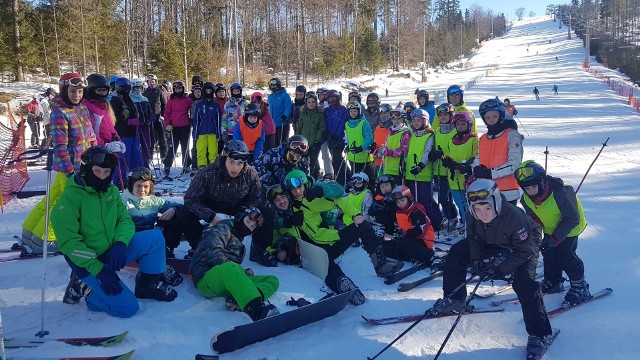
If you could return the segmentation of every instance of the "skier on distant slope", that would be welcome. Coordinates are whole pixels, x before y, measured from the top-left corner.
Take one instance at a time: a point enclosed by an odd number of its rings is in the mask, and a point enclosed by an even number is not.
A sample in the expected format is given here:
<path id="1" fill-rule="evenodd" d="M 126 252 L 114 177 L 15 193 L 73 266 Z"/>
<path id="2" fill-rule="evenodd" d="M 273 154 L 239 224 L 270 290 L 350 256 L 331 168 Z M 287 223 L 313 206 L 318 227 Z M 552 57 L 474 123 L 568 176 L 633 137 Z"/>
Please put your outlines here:
<path id="1" fill-rule="evenodd" d="M 538 87 L 534 87 L 533 93 L 535 97 L 536 102 L 537 101 L 540 101 L 539 92 L 540 91 L 536 88 Z"/>
<path id="2" fill-rule="evenodd" d="M 538 261 L 539 248 L 542 238 L 542 227 L 536 224 L 520 209 L 506 201 L 495 182 L 485 179 L 478 179 L 467 188 L 466 195 L 469 207 L 467 233 L 467 237 L 452 246 L 444 266 L 443 288 L 444 298 L 436 302 L 431 311 L 441 314 L 461 312 L 465 310 L 466 287 L 462 286 L 458 292 L 452 292 L 464 282 L 468 266 L 472 265 L 472 272 L 485 280 L 503 280 L 505 275 L 513 274 L 513 288 L 521 303 L 526 330 L 529 335 L 526 354 L 541 354 L 548 346 L 548 336 L 552 334 L 552 330 L 543 301 L 540 285 L 535 280 L 535 274 Z M 483 260 L 502 252 L 507 248 L 510 253 L 502 263 L 487 262 Z"/>
<path id="3" fill-rule="evenodd" d="M 530 160 L 522 163 L 515 173 L 515 177 L 525 194 L 520 201 L 528 215 L 532 217 L 534 221 L 543 226 L 544 236 L 541 246 L 541 251 L 544 258 L 544 279 L 541 283 L 543 294 L 563 292 L 563 286 L 562 271 L 566 272 L 571 284 L 570 288 L 565 297 L 565 301 L 572 305 L 587 300 L 592 297 L 589 291 L 589 285 L 584 278 L 584 264 L 576 253 L 578 237 L 584 230 L 587 224 L 582 205 L 571 185 L 565 185 L 562 179 L 549 176 L 539 164 Z"/>

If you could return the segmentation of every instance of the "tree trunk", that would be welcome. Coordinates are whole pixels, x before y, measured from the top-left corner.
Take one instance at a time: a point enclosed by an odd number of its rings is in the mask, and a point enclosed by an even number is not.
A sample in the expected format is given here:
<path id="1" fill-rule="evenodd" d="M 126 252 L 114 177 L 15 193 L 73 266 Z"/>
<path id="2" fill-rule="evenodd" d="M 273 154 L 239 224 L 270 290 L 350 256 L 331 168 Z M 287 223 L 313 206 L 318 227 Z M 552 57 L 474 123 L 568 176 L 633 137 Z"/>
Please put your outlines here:
<path id="1" fill-rule="evenodd" d="M 13 21 L 14 31 L 14 61 L 15 81 L 24 81 L 23 68 L 22 70 L 21 57 L 20 30 L 18 16 L 19 18 L 19 0 L 13 0 L 13 13 L 14 17 Z"/>

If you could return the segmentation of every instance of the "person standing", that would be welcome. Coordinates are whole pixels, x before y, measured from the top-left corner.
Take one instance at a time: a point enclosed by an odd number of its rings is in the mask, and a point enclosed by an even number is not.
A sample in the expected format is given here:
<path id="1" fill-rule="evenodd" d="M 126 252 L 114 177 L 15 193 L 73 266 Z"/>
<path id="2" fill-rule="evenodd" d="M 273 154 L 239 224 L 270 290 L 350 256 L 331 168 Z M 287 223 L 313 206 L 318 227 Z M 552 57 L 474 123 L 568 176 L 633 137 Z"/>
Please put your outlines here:
<path id="1" fill-rule="evenodd" d="M 326 124 L 323 110 L 318 105 L 318 99 L 314 93 L 310 91 L 305 100 L 305 105 L 302 107 L 298 121 L 294 129 L 294 133 L 301 135 L 306 138 L 310 145 L 308 151 L 311 176 L 317 179 L 320 173 L 319 162 L 319 156 L 324 139 L 326 135 Z"/>
<path id="2" fill-rule="evenodd" d="M 269 109 L 276 128 L 276 146 L 280 146 L 285 141 L 289 138 L 289 132 L 290 130 L 289 121 L 292 111 L 292 103 L 290 97 L 282 86 L 280 78 L 272 78 L 269 82 L 269 88 L 272 92 L 268 97 Z"/>
<path id="3" fill-rule="evenodd" d="M 429 115 L 430 125 L 432 125 L 436 118 L 436 109 L 433 101 L 429 101 L 429 94 L 427 90 L 419 90 L 416 95 L 419 109 L 426 110 Z"/>
<path id="4" fill-rule="evenodd" d="M 453 293 L 465 280 L 468 266 L 472 266 L 472 272 L 485 281 L 504 279 L 505 275 L 513 274 L 513 289 L 517 295 L 521 305 L 526 330 L 528 334 L 527 355 L 539 355 L 545 351 L 548 345 L 548 338 L 552 331 L 543 300 L 540 284 L 535 280 L 540 244 L 542 240 L 542 230 L 540 225 L 534 223 L 521 209 L 506 201 L 494 181 L 486 179 L 477 179 L 466 189 L 466 196 L 469 207 L 467 233 L 466 238 L 453 245 L 450 250 L 444 266 L 443 285 L 444 298 L 437 301 L 431 310 L 440 314 L 465 311 L 466 286 L 462 286 L 458 291 Z M 504 251 L 509 249 L 510 253 L 501 263 L 483 261 Z"/>
<path id="5" fill-rule="evenodd" d="M 195 161 L 198 169 L 214 163 L 219 153 L 218 148 L 219 143 L 218 140 L 221 130 L 222 110 L 216 101 L 214 101 L 214 84 L 210 82 L 206 82 L 203 86 L 203 100 L 196 105 L 193 116 L 193 136 L 195 144 L 197 157 Z"/>
<path id="6" fill-rule="evenodd" d="M 563 284 L 562 271 L 566 273 L 570 282 L 570 287 L 565 297 L 565 302 L 573 305 L 590 299 L 589 284 L 585 281 L 584 270 L 584 263 L 576 253 L 578 240 L 578 236 L 583 232 L 587 224 L 582 205 L 572 186 L 566 185 L 561 179 L 547 175 L 545 170 L 538 164 L 533 161 L 529 160 L 522 163 L 515 173 L 515 177 L 525 194 L 520 201 L 526 212 L 533 220 L 543 226 L 544 235 L 540 249 L 544 259 L 544 279 L 541 284 L 543 294 L 563 292 Z"/>
<path id="7" fill-rule="evenodd" d="M 234 130 L 237 123 L 243 120 L 244 112 L 248 102 L 244 98 L 242 95 L 243 88 L 239 83 L 235 82 L 229 88 L 231 96 L 224 106 L 222 126 L 224 132 L 226 132 L 225 137 L 230 140 L 234 138 Z"/>
<path id="8" fill-rule="evenodd" d="M 347 123 L 348 115 L 346 107 L 340 104 L 340 94 L 335 90 L 330 90 L 325 94 L 330 106 L 325 108 L 324 112 L 327 131 L 327 148 L 330 154 L 333 172 L 325 168 L 325 174 L 334 174 L 335 180 L 342 185 L 346 185 L 346 178 L 348 171 L 346 161 L 343 154 L 345 147 L 345 124 Z"/>
<path id="9" fill-rule="evenodd" d="M 39 118 L 41 118 L 41 111 L 40 106 L 35 96 L 33 96 L 33 99 L 26 105 L 25 109 L 27 113 L 27 124 L 29 125 L 31 132 L 30 147 L 35 149 L 39 147 L 40 139 L 40 133 Z"/>
<path id="10" fill-rule="evenodd" d="M 113 153 L 122 153 L 126 152 L 126 146 L 121 140 L 114 127 L 115 116 L 110 104 L 106 99 L 109 91 L 109 86 L 105 77 L 99 74 L 92 74 L 87 77 L 88 85 L 83 94 L 82 104 L 86 106 L 89 111 L 91 120 L 96 137 L 98 146 L 104 146 Z"/>
<path id="11" fill-rule="evenodd" d="M 345 129 L 347 148 L 347 159 L 352 168 L 353 174 L 357 173 L 364 172 L 372 182 L 375 182 L 374 172 L 372 167 L 373 159 L 370 149 L 373 142 L 373 132 L 361 111 L 361 106 L 359 102 L 351 101 L 347 103 L 348 119 L 345 125 Z"/>
<path id="12" fill-rule="evenodd" d="M 183 167 L 188 167 L 190 163 L 189 155 L 188 142 L 190 134 L 189 114 L 192 104 L 192 100 L 186 95 L 184 82 L 180 80 L 175 80 L 172 85 L 173 91 L 167 103 L 164 115 L 164 123 L 166 131 L 170 133 L 172 149 L 168 154 L 164 161 L 165 178 L 170 176 L 170 169 L 173 165 L 178 145 L 180 146 L 181 152 L 183 159 Z"/>
<path id="13" fill-rule="evenodd" d="M 539 92 L 540 91 L 536 88 L 538 87 L 534 87 L 533 93 L 535 97 L 536 102 L 537 101 L 540 101 Z"/>
<path id="14" fill-rule="evenodd" d="M 512 120 L 514 116 L 515 116 L 519 113 L 518 112 L 515 106 L 510 103 L 510 99 L 505 97 L 504 101 L 505 109 L 505 116 L 507 120 Z"/>
<path id="15" fill-rule="evenodd" d="M 126 176 L 130 169 L 143 166 L 143 158 L 141 145 L 140 128 L 141 124 L 137 108 L 132 99 L 130 94 L 131 90 L 131 82 L 126 78 L 119 78 L 116 82 L 116 87 L 117 95 L 111 97 L 110 104 L 116 117 L 116 121 L 114 126 L 126 148 L 126 152 L 118 154 L 119 161 L 118 176 L 114 176 L 114 183 L 122 189 L 126 188 Z"/>
<path id="16" fill-rule="evenodd" d="M 554 93 L 554 95 L 558 95 L 558 91 L 559 89 L 557 85 L 555 83 L 552 89 L 552 90 Z"/>
<path id="17" fill-rule="evenodd" d="M 464 100 L 464 91 L 461 86 L 457 85 L 451 85 L 447 91 L 447 100 L 454 108 L 454 114 L 463 111 L 467 111 L 472 117 L 473 122 L 471 131 L 477 134 L 477 125 L 474 113 L 468 109 Z M 433 127 L 436 128 L 440 125 L 435 123 L 439 120 L 435 118 L 434 122 Z"/>
<path id="18" fill-rule="evenodd" d="M 40 149 L 49 149 L 51 146 L 51 130 L 50 121 L 51 105 L 51 101 L 57 93 L 52 88 L 47 88 L 44 94 L 41 95 L 39 102 L 42 112 L 42 117 L 44 129 L 43 132 L 43 139 L 40 145 Z"/>
<path id="19" fill-rule="evenodd" d="M 147 87 L 142 95 L 147 98 L 151 107 L 152 111 L 155 116 L 152 126 L 152 135 L 151 148 L 153 149 L 156 144 L 158 144 L 161 159 L 164 159 L 167 155 L 167 146 L 165 133 L 162 121 L 162 117 L 164 113 L 166 105 L 166 98 L 157 83 L 158 79 L 155 74 L 148 74 L 146 78 L 147 83 Z"/>
<path id="20" fill-rule="evenodd" d="M 147 98 L 142 95 L 143 87 L 143 80 L 139 79 L 135 79 L 131 81 L 131 88 L 130 95 L 131 99 L 135 105 L 138 112 L 138 116 L 140 121 L 140 125 L 138 129 L 142 152 L 143 164 L 146 167 L 150 167 L 152 160 L 153 149 L 151 144 L 152 138 L 152 125 L 155 120 L 155 114 Z"/>
<path id="21" fill-rule="evenodd" d="M 269 105 L 261 92 L 254 92 L 251 96 L 251 102 L 259 106 L 261 113 L 261 118 L 265 131 L 265 137 L 264 152 L 265 152 L 275 147 L 276 129 L 275 125 L 270 113 L 269 109 Z"/>

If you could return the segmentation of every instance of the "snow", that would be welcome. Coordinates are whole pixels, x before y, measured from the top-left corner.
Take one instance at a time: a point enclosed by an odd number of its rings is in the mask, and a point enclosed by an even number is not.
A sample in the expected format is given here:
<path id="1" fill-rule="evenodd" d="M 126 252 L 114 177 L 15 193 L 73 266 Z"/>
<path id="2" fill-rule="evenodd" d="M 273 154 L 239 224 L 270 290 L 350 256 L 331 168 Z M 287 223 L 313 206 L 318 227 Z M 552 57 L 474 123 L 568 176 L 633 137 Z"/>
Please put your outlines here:
<path id="1" fill-rule="evenodd" d="M 636 131 L 640 130 L 640 116 L 620 97 L 581 68 L 585 52 L 579 39 L 566 40 L 566 30 L 557 29 L 557 23 L 540 18 L 536 20 L 516 23 L 509 34 L 486 43 L 469 61 L 475 63 L 473 69 L 431 73 L 427 84 L 418 84 L 419 70 L 413 72 L 412 79 L 388 78 L 386 74 L 346 80 L 367 86 L 376 85 L 380 94 L 389 88 L 389 98 L 382 101 L 392 104 L 410 99 L 416 87 L 442 91 L 451 84 L 469 81 L 498 63 L 499 69 L 465 92 L 465 100 L 472 110 L 489 97 L 508 97 L 519 110 L 521 131 L 525 136 L 525 158 L 544 163 L 544 149 L 549 146 L 548 172 L 576 186 L 607 137 L 612 137 L 579 192 L 589 225 L 580 238 L 578 252 L 585 264 L 586 277 L 593 293 L 607 286 L 615 289 L 612 295 L 577 308 L 552 319 L 552 326 L 563 330 L 544 359 L 636 359 L 639 353 L 640 313 L 635 300 L 640 292 L 640 244 L 634 242 L 640 234 L 640 221 L 637 216 L 640 197 L 637 176 L 640 172 L 640 146 Z M 7 355 L 33 356 L 118 354 L 136 349 L 136 359 L 187 359 L 198 353 L 208 353 L 211 336 L 222 330 L 251 321 L 245 314 L 227 312 L 223 298 L 203 299 L 188 279 L 177 288 L 179 298 L 170 304 L 141 300 L 141 311 L 131 319 L 119 319 L 88 311 L 83 304 L 65 305 L 61 301 L 69 275 L 69 268 L 61 257 L 47 259 L 44 327 L 53 337 L 114 334 L 129 329 L 130 335 L 122 344 L 109 348 L 77 348 L 59 344 L 48 344 L 36 349 L 7 350 Z M 269 340 L 223 355 L 222 359 L 361 359 L 374 355 L 410 325 L 406 324 L 371 327 L 364 324 L 359 316 L 382 317 L 423 312 L 442 296 L 440 278 L 407 293 L 398 293 L 395 285 L 384 285 L 382 279 L 376 277 L 369 259 L 362 249 L 350 248 L 341 259 L 342 268 L 361 288 L 369 300 L 359 308 L 351 305 L 335 316 Z M 523 358 L 527 336 L 519 306 L 507 305 L 504 313 L 463 316 L 444 350 L 444 359 Z M 42 281 L 42 260 L 0 263 L 0 304 L 5 336 L 32 336 L 41 329 L 40 292 Z M 384 353 L 379 359 L 397 359 L 434 356 L 453 323 L 454 317 L 423 321 Z M 284 303 L 291 297 L 316 301 L 324 295 L 320 290 L 324 282 L 304 270 L 292 267 L 265 268 L 248 260 L 248 256 L 243 266 L 253 268 L 256 274 L 274 274 L 280 279 L 280 289 L 271 300 L 282 312 L 292 310 Z M 0 216 L 0 248 L 8 248 L 21 231 L 21 223 L 39 198 L 13 200 Z M 31 167 L 29 189 L 44 189 L 45 172 Z M 490 301 L 513 297 L 512 291 L 487 300 L 473 300 L 475 306 L 488 307 Z M 552 310 L 562 302 L 562 294 L 545 297 L 547 308 Z M 133 288 L 135 271 L 126 269 L 120 273 L 123 281 Z M 540 88 L 541 102 L 533 101 L 533 86 Z M 31 87 L 21 89 L 24 99 L 36 91 Z M 411 281 L 427 275 L 420 271 L 407 279 Z M 551 87 L 556 83 L 560 89 L 558 96 L 552 95 Z M 485 131 L 484 124 L 479 124 L 480 133 Z"/>

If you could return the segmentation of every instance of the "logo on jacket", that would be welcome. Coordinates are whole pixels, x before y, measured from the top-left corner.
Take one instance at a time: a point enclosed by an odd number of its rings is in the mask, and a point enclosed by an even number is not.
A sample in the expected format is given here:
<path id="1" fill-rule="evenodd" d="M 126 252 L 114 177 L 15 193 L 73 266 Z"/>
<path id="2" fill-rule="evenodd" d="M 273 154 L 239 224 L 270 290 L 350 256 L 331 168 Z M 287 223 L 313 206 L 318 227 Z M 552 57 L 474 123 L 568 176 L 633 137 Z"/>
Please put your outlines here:
<path id="1" fill-rule="evenodd" d="M 522 229 L 517 230 L 518 237 L 519 237 L 521 241 L 525 241 L 528 237 L 528 232 L 526 228 L 527 227 L 520 228 Z"/>

